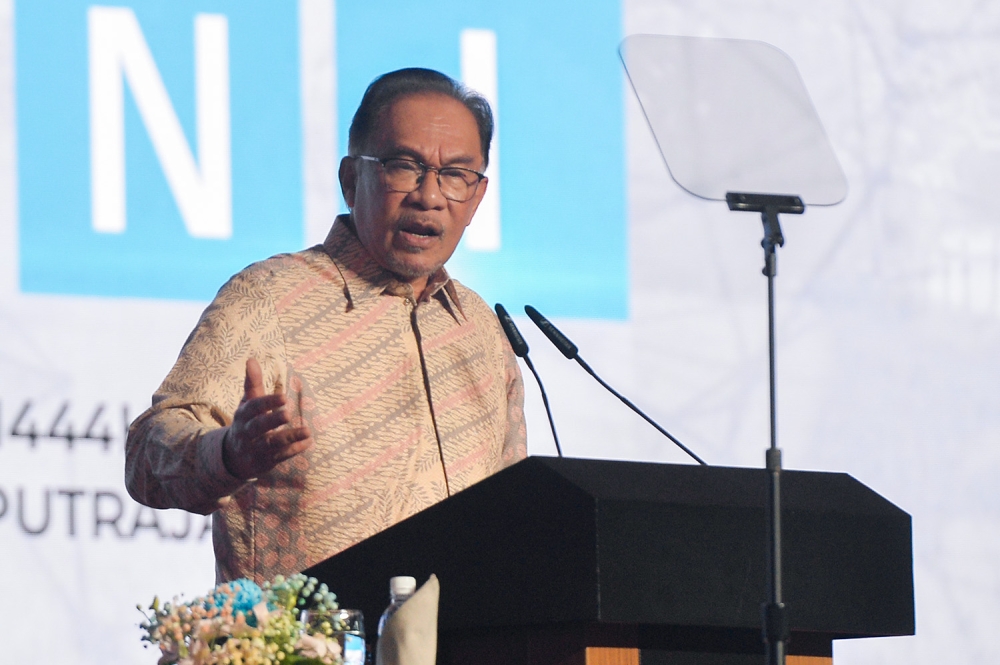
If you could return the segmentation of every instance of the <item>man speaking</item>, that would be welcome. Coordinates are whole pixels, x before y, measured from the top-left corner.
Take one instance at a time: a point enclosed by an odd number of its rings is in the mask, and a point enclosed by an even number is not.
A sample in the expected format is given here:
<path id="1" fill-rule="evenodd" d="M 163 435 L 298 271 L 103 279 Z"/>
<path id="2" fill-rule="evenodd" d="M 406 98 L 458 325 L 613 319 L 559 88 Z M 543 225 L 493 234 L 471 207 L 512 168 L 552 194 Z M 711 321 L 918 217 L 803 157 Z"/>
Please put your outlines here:
<path id="1" fill-rule="evenodd" d="M 450 278 L 444 268 L 489 185 L 484 175 L 493 131 L 493 117 L 486 100 L 445 75 L 426 69 L 403 69 L 377 78 L 368 88 L 350 126 L 349 156 L 340 163 L 340 183 L 350 214 L 338 217 L 324 244 L 298 253 L 276 256 L 246 268 L 228 282 L 205 311 L 147 410 L 132 424 L 126 446 L 126 485 L 134 499 L 155 508 L 179 508 L 213 516 L 217 577 L 220 581 L 245 576 L 259 581 L 305 569 L 523 458 L 526 454 L 522 383 L 516 360 L 490 308 L 475 293 Z"/>

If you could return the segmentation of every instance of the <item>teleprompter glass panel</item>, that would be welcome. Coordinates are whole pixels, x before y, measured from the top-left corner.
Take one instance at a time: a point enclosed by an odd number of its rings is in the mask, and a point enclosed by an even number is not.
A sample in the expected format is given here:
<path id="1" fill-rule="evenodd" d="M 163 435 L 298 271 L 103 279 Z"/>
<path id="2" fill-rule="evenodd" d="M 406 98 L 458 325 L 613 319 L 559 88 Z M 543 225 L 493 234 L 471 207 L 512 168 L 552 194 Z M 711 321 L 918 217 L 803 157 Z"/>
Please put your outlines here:
<path id="1" fill-rule="evenodd" d="M 779 49 L 759 41 L 650 35 L 632 35 L 623 40 L 619 50 L 629 78 L 674 181 L 689 193 L 710 200 L 724 200 L 726 191 L 796 195 L 809 205 L 833 205 L 846 197 L 846 179 L 794 63 Z"/>

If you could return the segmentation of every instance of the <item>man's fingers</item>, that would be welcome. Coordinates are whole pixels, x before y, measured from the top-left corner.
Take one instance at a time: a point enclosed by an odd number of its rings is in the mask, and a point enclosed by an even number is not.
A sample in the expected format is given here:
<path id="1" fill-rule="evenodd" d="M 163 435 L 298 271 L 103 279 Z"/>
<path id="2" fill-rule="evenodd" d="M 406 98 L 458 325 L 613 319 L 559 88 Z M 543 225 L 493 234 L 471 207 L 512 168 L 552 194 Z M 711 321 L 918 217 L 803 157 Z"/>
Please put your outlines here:
<path id="1" fill-rule="evenodd" d="M 280 429 L 273 430 L 261 437 L 262 453 L 271 457 L 276 460 L 285 459 L 288 455 L 281 456 L 284 449 L 288 447 L 310 438 L 311 434 L 308 428 L 304 427 L 293 428 L 289 427 Z"/>
<path id="2" fill-rule="evenodd" d="M 273 459 L 278 463 L 295 456 L 306 450 L 313 445 L 313 441 L 307 428 L 303 427 L 281 431 L 281 438 L 284 442 L 275 449 Z"/>
<path id="3" fill-rule="evenodd" d="M 313 441 L 310 430 L 306 427 L 293 427 L 295 428 L 274 429 L 255 439 L 238 454 L 242 459 L 242 463 L 248 465 L 238 467 L 244 469 L 238 477 L 245 478 L 254 477 L 267 472 L 280 463 L 303 452 L 313 445 Z"/>
<path id="4" fill-rule="evenodd" d="M 248 401 L 253 398 L 260 397 L 265 395 L 261 365 L 255 358 L 251 357 L 246 360 L 246 371 L 244 385 L 244 395 L 243 400 Z"/>
<path id="5" fill-rule="evenodd" d="M 308 427 L 295 427 L 284 430 L 283 435 L 286 440 L 286 445 L 290 445 L 294 443 L 305 442 L 308 440 L 306 447 L 312 446 L 311 433 Z"/>
<path id="6" fill-rule="evenodd" d="M 244 426 L 254 418 L 261 415 L 284 406 L 287 401 L 284 395 L 278 394 L 270 394 L 248 400 L 239 405 L 234 416 L 234 421 L 240 421 Z"/>
<path id="7" fill-rule="evenodd" d="M 274 409 L 258 415 L 247 422 L 244 431 L 248 438 L 253 439 L 264 437 L 269 433 L 290 422 L 291 418 L 285 409 Z"/>

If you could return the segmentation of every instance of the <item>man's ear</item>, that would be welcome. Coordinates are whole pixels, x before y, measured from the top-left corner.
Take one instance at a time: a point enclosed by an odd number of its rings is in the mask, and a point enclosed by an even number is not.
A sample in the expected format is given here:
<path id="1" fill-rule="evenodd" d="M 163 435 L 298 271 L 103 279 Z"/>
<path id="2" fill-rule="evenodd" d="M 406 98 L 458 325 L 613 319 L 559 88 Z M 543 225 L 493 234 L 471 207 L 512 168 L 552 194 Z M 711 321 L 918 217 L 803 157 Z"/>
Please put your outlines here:
<path id="1" fill-rule="evenodd" d="M 341 160 L 339 171 L 339 178 L 342 191 L 346 204 L 349 209 L 353 209 L 356 192 L 357 180 L 356 166 L 357 162 L 354 158 L 347 156 Z"/>
<path id="2" fill-rule="evenodd" d="M 478 207 L 485 195 L 488 185 L 488 178 L 484 177 L 480 182 L 476 192 L 472 199 L 468 202 L 472 204 L 472 210 L 465 224 L 466 228 L 470 224 Z"/>

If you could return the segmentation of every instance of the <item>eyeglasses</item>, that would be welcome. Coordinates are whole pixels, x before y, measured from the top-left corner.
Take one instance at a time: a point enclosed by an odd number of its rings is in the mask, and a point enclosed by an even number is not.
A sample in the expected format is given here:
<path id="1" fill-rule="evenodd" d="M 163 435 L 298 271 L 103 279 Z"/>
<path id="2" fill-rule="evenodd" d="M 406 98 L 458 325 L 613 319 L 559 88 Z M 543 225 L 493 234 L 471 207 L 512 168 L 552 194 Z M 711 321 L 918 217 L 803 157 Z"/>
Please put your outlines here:
<path id="1" fill-rule="evenodd" d="M 465 202 L 473 197 L 485 175 L 474 170 L 458 167 L 430 167 L 413 160 L 401 158 L 379 158 L 371 156 L 361 155 L 356 159 L 378 163 L 382 168 L 385 186 L 392 191 L 403 193 L 409 193 L 419 189 L 428 170 L 436 173 L 439 187 L 443 196 L 447 199 L 456 202 Z"/>

